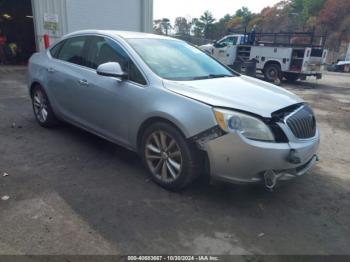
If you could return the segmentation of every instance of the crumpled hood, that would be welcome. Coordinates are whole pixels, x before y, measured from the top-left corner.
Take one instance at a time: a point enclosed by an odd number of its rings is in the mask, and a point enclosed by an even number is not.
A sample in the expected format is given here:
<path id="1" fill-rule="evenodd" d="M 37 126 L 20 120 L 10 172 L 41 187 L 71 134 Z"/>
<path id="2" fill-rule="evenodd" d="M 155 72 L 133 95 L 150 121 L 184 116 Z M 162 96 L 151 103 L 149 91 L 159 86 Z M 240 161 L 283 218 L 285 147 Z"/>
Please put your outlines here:
<path id="1" fill-rule="evenodd" d="M 163 83 L 164 87 L 176 93 L 202 102 L 213 106 L 220 107 L 231 108 L 253 113 L 265 117 L 271 117 L 271 113 L 294 104 L 300 103 L 304 101 L 294 94 L 282 88 L 254 78 L 243 76 L 233 77 L 210 79 L 194 81 L 176 81 L 164 80 Z"/>

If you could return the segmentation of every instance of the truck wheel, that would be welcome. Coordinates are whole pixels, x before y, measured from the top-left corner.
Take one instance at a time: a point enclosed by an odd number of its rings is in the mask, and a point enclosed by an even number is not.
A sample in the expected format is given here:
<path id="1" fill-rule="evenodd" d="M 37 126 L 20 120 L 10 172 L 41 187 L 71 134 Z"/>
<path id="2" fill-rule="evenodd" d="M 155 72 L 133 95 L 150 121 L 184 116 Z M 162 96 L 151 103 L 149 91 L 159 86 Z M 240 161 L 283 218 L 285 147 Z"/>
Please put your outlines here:
<path id="1" fill-rule="evenodd" d="M 199 174 L 199 153 L 194 144 L 186 140 L 178 130 L 170 124 L 160 122 L 154 124 L 147 128 L 142 137 L 141 154 L 144 165 L 147 169 L 152 180 L 167 190 L 178 191 L 190 185 Z"/>
<path id="2" fill-rule="evenodd" d="M 298 80 L 300 76 L 299 74 L 291 73 L 284 73 L 284 78 L 288 81 L 286 82 L 290 82 L 292 83 Z"/>
<path id="3" fill-rule="evenodd" d="M 275 64 L 269 64 L 267 65 L 266 65 L 263 71 L 264 71 L 264 76 L 266 80 L 270 82 L 274 82 L 279 78 L 281 78 L 281 69 L 279 65 Z"/>

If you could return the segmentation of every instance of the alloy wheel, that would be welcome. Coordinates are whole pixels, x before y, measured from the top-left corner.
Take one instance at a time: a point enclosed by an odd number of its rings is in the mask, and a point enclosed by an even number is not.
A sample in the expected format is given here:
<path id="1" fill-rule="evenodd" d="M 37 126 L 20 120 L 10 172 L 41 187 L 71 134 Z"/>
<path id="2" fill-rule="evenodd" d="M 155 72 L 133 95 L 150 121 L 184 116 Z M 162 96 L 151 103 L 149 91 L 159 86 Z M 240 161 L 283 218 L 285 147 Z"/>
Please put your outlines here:
<path id="1" fill-rule="evenodd" d="M 153 175 L 162 181 L 166 183 L 170 183 L 176 180 L 179 176 L 181 174 L 183 161 L 182 158 L 181 150 L 176 140 L 167 133 L 163 131 L 157 131 L 150 134 L 146 141 L 145 148 L 145 156 L 147 164 L 149 168 Z"/>
<path id="2" fill-rule="evenodd" d="M 48 108 L 47 101 L 43 93 L 40 89 L 36 89 L 34 92 L 32 100 L 34 111 L 35 114 L 38 120 L 42 123 L 46 122 L 48 117 Z"/>

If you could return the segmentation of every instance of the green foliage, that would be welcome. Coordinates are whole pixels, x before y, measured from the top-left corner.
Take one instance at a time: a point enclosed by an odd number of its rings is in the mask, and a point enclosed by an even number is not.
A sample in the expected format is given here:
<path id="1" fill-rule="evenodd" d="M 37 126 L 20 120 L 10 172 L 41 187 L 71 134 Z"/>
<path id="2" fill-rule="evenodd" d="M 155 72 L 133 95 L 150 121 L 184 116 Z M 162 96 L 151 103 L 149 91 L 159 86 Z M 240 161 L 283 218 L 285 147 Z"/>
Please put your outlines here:
<path id="1" fill-rule="evenodd" d="M 293 12 L 298 13 L 299 13 L 299 14 L 303 12 L 304 6 L 304 0 L 294 0 L 291 2 L 292 10 Z"/>
<path id="2" fill-rule="evenodd" d="M 252 17 L 252 14 L 250 10 L 246 7 L 242 7 L 241 9 L 237 10 L 235 16 L 241 18 L 241 20 L 243 24 L 243 26 L 247 26 Z"/>
<path id="3" fill-rule="evenodd" d="M 289 10 L 291 10 L 291 14 L 298 16 L 300 18 L 299 20 L 300 24 L 304 29 L 307 24 L 310 24 L 310 18 L 314 16 L 318 16 L 326 1 L 327 0 L 292 0 L 290 6 L 293 7 Z"/>
<path id="4" fill-rule="evenodd" d="M 303 7 L 305 11 L 304 12 L 312 16 L 314 15 L 318 15 L 325 2 L 325 0 L 304 0 L 303 3 Z"/>
<path id="5" fill-rule="evenodd" d="M 200 21 L 204 24 L 206 25 L 213 24 L 214 20 L 215 22 L 215 18 L 213 18 L 213 16 L 211 12 L 207 10 L 208 11 L 205 11 L 203 15 L 200 17 Z"/>
<path id="6" fill-rule="evenodd" d="M 210 31 L 211 33 L 214 29 L 214 27 L 213 25 L 215 21 L 215 19 L 210 11 L 205 11 L 203 15 L 198 19 L 195 22 L 195 30 L 197 35 L 200 35 L 206 38 L 209 38 L 210 36 Z"/>
<path id="7" fill-rule="evenodd" d="M 170 19 L 166 18 L 164 18 L 162 19 L 154 20 L 153 23 L 153 31 L 158 34 L 163 34 L 168 35 L 170 30 L 172 27 L 171 22 L 170 24 Z"/>
<path id="8" fill-rule="evenodd" d="M 192 21 L 192 33 L 195 37 L 199 37 L 197 38 L 203 37 L 203 34 L 201 24 L 199 24 L 198 19 L 199 18 L 194 18 Z"/>

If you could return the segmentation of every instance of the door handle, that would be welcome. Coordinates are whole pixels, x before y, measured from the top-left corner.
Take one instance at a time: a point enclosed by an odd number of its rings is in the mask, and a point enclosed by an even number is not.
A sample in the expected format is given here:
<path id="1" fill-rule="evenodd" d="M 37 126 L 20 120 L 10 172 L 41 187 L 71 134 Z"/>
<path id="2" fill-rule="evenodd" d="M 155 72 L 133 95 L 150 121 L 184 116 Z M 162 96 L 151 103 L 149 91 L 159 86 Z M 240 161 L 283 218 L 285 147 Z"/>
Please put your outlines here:
<path id="1" fill-rule="evenodd" d="M 47 68 L 47 71 L 50 73 L 54 73 L 55 71 L 55 69 L 54 69 L 50 67 L 51 68 Z"/>
<path id="2" fill-rule="evenodd" d="M 88 86 L 89 84 L 87 80 L 81 79 L 83 80 L 79 80 L 78 83 L 83 86 Z"/>

